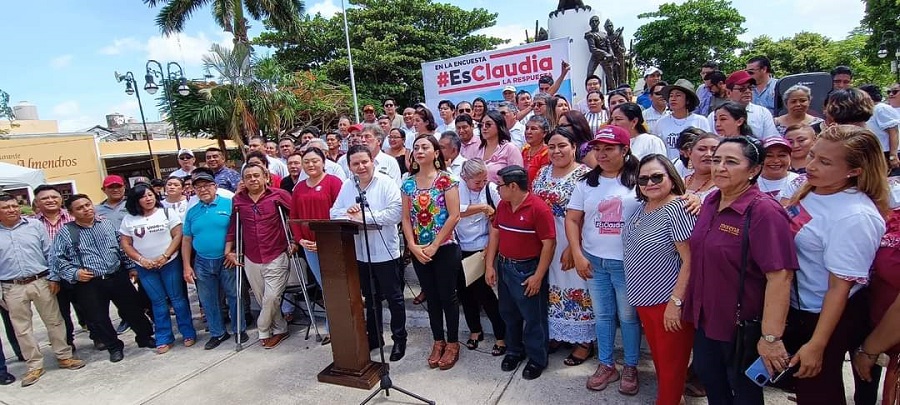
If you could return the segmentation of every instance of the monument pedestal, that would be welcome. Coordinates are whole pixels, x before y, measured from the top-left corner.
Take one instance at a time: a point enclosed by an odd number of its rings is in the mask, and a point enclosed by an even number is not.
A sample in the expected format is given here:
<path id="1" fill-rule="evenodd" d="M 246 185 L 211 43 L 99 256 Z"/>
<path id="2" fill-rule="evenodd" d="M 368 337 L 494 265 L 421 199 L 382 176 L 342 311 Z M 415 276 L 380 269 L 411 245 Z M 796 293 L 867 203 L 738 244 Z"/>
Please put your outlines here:
<path id="1" fill-rule="evenodd" d="M 595 15 L 599 17 L 598 13 L 592 10 L 580 9 L 570 9 L 557 12 L 550 16 L 548 23 L 548 33 L 550 39 L 562 38 L 566 37 L 570 38 L 569 53 L 571 70 L 569 74 L 571 81 L 574 99 L 569 102 L 573 104 L 585 98 L 586 94 L 584 88 L 585 79 L 588 75 L 586 71 L 590 61 L 590 54 L 587 43 L 584 38 L 584 34 L 590 30 L 589 20 Z M 607 91 L 603 68 L 598 68 L 595 73 L 603 80 L 602 89 L 605 95 Z M 601 27 L 600 33 L 605 35 Z"/>

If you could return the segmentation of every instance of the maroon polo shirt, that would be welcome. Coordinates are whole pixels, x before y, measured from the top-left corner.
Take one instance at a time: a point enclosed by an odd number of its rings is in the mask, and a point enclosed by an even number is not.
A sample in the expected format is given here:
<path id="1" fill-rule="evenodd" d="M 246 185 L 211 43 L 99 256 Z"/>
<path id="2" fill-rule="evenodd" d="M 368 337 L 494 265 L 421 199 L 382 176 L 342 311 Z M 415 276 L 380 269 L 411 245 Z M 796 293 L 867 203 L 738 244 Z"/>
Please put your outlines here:
<path id="1" fill-rule="evenodd" d="M 249 196 L 246 190 L 234 195 L 232 202 L 233 210 L 226 238 L 226 242 L 234 242 L 236 231 L 235 213 L 239 213 L 242 230 L 243 252 L 245 257 L 251 261 L 258 264 L 269 263 L 287 250 L 288 244 L 280 214 L 277 207 L 284 207 L 285 220 L 289 218 L 291 202 L 291 196 L 283 189 L 268 187 L 258 201 L 254 202 Z"/>
<path id="2" fill-rule="evenodd" d="M 765 273 L 785 269 L 795 270 L 799 268 L 789 218 L 786 212 L 773 198 L 762 192 L 754 185 L 728 207 L 719 212 L 718 207 L 722 193 L 717 190 L 708 196 L 703 205 L 690 239 L 691 259 L 691 270 L 683 312 L 684 319 L 703 329 L 708 338 L 720 341 L 730 341 L 734 338 L 741 255 L 741 241 L 743 232 L 749 232 L 749 251 L 741 314 L 742 321 L 762 316 L 766 279 Z M 749 230 L 744 230 L 745 215 L 749 206 L 754 199 Z"/>
<path id="3" fill-rule="evenodd" d="M 552 239 L 556 238 L 554 219 L 549 206 L 534 194 L 529 193 L 515 212 L 512 211 L 511 203 L 505 199 L 497 205 L 496 213 L 492 225 L 499 230 L 499 254 L 506 258 L 517 260 L 525 260 L 539 258 L 543 246 L 541 240 Z"/>

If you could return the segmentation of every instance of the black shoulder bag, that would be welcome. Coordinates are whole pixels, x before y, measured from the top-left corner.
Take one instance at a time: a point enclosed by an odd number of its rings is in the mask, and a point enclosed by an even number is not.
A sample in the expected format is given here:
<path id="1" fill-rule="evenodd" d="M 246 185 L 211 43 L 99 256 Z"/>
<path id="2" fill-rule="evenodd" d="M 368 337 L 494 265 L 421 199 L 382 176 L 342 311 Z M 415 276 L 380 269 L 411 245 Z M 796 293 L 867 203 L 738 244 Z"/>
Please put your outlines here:
<path id="1" fill-rule="evenodd" d="M 749 320 L 741 320 L 741 316 L 745 279 L 748 265 L 749 255 L 749 232 L 752 208 L 756 201 L 755 199 L 748 207 L 745 216 L 743 228 L 741 230 L 742 235 L 741 246 L 741 258 L 738 297 L 736 309 L 736 332 L 732 362 L 734 369 L 741 373 L 755 361 L 759 356 L 756 346 L 762 335 L 761 326 L 761 317 Z"/>

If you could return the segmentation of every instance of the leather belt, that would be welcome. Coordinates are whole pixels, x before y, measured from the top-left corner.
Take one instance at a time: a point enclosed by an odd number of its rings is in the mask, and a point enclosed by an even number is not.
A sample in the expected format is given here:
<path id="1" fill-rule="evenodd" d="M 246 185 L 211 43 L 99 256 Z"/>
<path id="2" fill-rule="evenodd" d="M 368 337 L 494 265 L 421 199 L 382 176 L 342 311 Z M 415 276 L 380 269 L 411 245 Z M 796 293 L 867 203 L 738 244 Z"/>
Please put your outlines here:
<path id="1" fill-rule="evenodd" d="M 28 284 L 35 281 L 45 277 L 49 275 L 49 269 L 42 272 L 32 276 L 15 279 L 9 280 L 0 280 L 0 283 L 8 284 L 23 285 Z"/>

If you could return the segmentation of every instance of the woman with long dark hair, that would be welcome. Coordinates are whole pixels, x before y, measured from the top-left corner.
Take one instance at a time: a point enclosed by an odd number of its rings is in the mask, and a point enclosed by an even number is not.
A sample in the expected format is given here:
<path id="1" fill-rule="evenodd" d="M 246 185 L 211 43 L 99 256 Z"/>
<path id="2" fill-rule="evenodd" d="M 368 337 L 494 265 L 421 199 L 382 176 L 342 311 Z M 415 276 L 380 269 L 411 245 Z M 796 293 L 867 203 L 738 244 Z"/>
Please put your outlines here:
<path id="1" fill-rule="evenodd" d="M 471 116 L 474 121 L 480 123 L 486 115 L 488 111 L 487 108 L 487 103 L 485 99 L 481 97 L 476 97 L 472 103 L 472 114 Z"/>
<path id="2" fill-rule="evenodd" d="M 447 169 L 438 142 L 431 135 L 419 135 L 414 143 L 412 163 L 410 169 L 410 175 L 401 185 L 403 213 L 401 224 L 406 243 L 413 257 L 413 265 L 426 297 L 430 324 L 434 342 L 428 363 L 431 368 L 440 367 L 443 371 L 452 368 L 459 358 L 458 325 L 459 321 L 459 303 L 457 297 L 457 279 L 461 272 L 461 251 L 454 235 L 454 230 L 460 218 L 460 207 L 458 181 Z M 444 327 L 446 321 L 446 334 Z"/>
<path id="3" fill-rule="evenodd" d="M 134 262 L 143 287 L 151 301 L 158 354 L 164 354 L 172 348 L 175 339 L 169 312 L 169 301 L 174 309 L 179 331 L 182 335 L 186 348 L 195 345 L 197 335 L 192 323 L 191 310 L 185 293 L 182 262 L 178 257 L 182 235 L 182 219 L 176 212 L 168 212 L 153 189 L 145 183 L 139 183 L 129 191 L 125 206 L 128 213 L 123 219 L 119 230 L 121 246 L 126 255 Z"/>
<path id="4" fill-rule="evenodd" d="M 666 148 L 664 142 L 658 137 L 649 133 L 648 132 L 640 106 L 634 103 L 625 103 L 619 105 L 613 109 L 610 118 L 609 123 L 623 128 L 628 131 L 631 141 L 631 152 L 639 159 L 650 154 L 666 154 Z"/>
<path id="5" fill-rule="evenodd" d="M 575 137 L 577 147 L 576 154 L 576 161 L 584 164 L 591 168 L 596 167 L 596 162 L 593 157 L 593 155 L 589 153 L 590 149 L 587 144 L 594 138 L 595 131 L 592 131 L 588 122 L 585 117 L 580 111 L 574 110 L 568 110 L 559 115 L 557 127 L 568 128 Z"/>
<path id="6" fill-rule="evenodd" d="M 747 136 L 754 136 L 751 128 L 748 123 L 748 117 L 746 107 L 732 101 L 728 101 L 717 107 L 714 113 L 715 121 L 715 132 L 719 135 L 724 137 Z"/>
<path id="7" fill-rule="evenodd" d="M 492 182 L 499 182 L 499 178 L 496 173 L 504 167 L 523 164 L 521 153 L 511 141 L 511 136 L 506 125 L 505 119 L 498 111 L 488 111 L 482 121 L 479 135 L 481 139 L 481 145 L 477 154 L 485 163 L 488 170 L 488 179 Z"/>
<path id="8" fill-rule="evenodd" d="M 588 92 L 586 99 L 588 110 L 584 115 L 590 126 L 592 133 L 596 133 L 602 125 L 606 124 L 609 120 L 609 110 L 606 108 L 603 95 L 599 90 L 593 90 Z"/>

